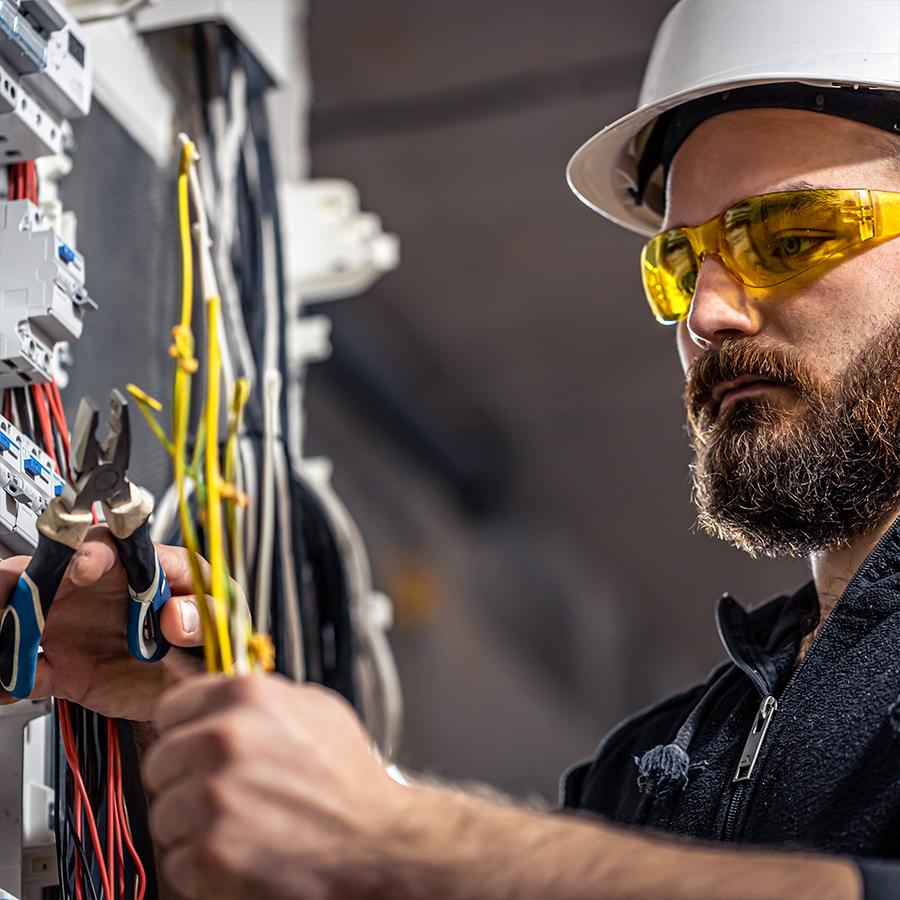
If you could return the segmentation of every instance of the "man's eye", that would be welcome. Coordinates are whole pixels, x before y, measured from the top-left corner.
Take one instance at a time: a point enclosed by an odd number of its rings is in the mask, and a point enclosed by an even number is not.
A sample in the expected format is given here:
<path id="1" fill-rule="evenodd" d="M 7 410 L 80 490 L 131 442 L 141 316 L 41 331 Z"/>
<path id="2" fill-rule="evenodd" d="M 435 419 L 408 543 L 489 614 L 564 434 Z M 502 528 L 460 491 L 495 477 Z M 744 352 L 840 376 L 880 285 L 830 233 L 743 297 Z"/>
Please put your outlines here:
<path id="1" fill-rule="evenodd" d="M 679 277 L 679 286 L 683 292 L 688 295 L 693 296 L 696 287 L 697 277 L 697 271 L 690 271 Z"/>
<path id="2" fill-rule="evenodd" d="M 801 256 L 819 246 L 827 239 L 828 235 L 784 235 L 774 238 L 772 244 L 773 255 L 782 259 L 789 259 Z"/>

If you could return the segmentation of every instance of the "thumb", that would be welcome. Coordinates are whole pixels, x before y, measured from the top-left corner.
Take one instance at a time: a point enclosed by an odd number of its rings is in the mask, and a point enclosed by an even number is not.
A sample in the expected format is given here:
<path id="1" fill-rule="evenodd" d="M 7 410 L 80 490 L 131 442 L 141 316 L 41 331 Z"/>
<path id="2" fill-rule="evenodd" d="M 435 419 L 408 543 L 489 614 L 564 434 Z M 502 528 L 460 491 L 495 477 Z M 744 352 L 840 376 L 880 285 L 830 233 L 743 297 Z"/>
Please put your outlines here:
<path id="1" fill-rule="evenodd" d="M 172 645 L 182 647 L 192 647 L 202 645 L 203 641 L 200 613 L 194 595 L 172 597 L 163 607 L 160 614 L 160 622 L 163 635 Z"/>

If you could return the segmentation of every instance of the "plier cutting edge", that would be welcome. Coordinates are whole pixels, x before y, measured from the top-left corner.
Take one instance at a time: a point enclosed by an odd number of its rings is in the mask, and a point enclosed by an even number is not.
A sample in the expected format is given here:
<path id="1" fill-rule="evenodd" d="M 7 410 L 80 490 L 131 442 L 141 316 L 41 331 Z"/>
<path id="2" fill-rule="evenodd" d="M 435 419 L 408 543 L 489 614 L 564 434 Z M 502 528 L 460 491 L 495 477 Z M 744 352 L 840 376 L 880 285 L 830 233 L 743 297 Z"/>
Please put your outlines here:
<path id="1" fill-rule="evenodd" d="M 120 391 L 111 392 L 107 438 L 98 440 L 99 411 L 87 397 L 81 400 L 72 437 L 71 474 L 61 495 L 52 499 L 37 521 L 39 539 L 35 554 L 20 577 L 0 622 L 0 686 L 16 698 L 28 697 L 34 688 L 39 647 L 45 621 L 68 564 L 93 524 L 93 506 L 99 500 L 126 574 L 130 598 L 127 631 L 127 644 L 134 658 L 151 663 L 164 657 L 170 646 L 160 630 L 159 612 L 172 595 L 149 534 L 149 518 L 153 508 L 153 498 L 147 491 L 129 482 L 126 475 L 130 454 L 131 435 L 127 401 Z"/>

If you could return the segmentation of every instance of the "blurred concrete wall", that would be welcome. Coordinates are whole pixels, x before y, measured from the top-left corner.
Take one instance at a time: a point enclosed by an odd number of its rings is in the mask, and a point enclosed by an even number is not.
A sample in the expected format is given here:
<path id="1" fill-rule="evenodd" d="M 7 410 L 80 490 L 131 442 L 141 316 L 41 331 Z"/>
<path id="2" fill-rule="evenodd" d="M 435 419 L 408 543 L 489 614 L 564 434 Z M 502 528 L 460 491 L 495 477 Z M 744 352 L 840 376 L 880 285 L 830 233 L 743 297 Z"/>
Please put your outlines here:
<path id="1" fill-rule="evenodd" d="M 591 213 L 569 194 L 562 175 L 569 153 L 594 130 L 632 108 L 654 31 L 671 4 L 665 0 L 460 0 L 448 4 L 416 0 L 311 0 L 309 24 L 313 81 L 312 174 L 350 178 L 402 242 L 403 265 L 363 298 L 328 307 L 335 320 L 335 358 L 309 373 L 309 450 L 335 459 L 337 485 L 367 536 L 380 585 L 397 600 L 396 645 L 408 702 L 404 762 L 453 777 L 484 779 L 513 792 L 553 794 L 560 769 L 591 751 L 603 733 L 624 715 L 703 676 L 722 655 L 713 624 L 713 603 L 726 588 L 750 604 L 806 580 L 805 564 L 753 560 L 694 532 L 674 334 L 653 322 L 642 297 L 637 266 L 640 241 Z"/>

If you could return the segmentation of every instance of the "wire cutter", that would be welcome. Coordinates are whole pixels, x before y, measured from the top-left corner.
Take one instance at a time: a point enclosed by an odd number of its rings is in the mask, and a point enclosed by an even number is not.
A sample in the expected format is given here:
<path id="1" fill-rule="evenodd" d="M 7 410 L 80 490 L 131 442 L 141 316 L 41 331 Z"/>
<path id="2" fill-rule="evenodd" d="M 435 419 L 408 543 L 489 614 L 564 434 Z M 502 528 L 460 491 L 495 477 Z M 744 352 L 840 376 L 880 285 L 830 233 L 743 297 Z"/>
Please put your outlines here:
<path id="1" fill-rule="evenodd" d="M 130 597 L 127 633 L 128 649 L 139 660 L 151 662 L 161 659 L 170 649 L 159 627 L 159 613 L 171 594 L 149 533 L 149 519 L 154 503 L 149 493 L 128 481 L 126 474 L 130 453 L 130 426 L 126 399 L 116 389 L 111 394 L 107 437 L 101 442 L 97 436 L 99 412 L 87 397 L 81 401 L 72 438 L 71 477 L 60 496 L 52 499 L 38 520 L 39 541 L 34 555 L 19 580 L 0 621 L 0 687 L 19 699 L 26 697 L 33 691 L 41 636 L 45 620 L 69 562 L 93 522 L 93 504 L 100 502 L 126 573 Z"/>

